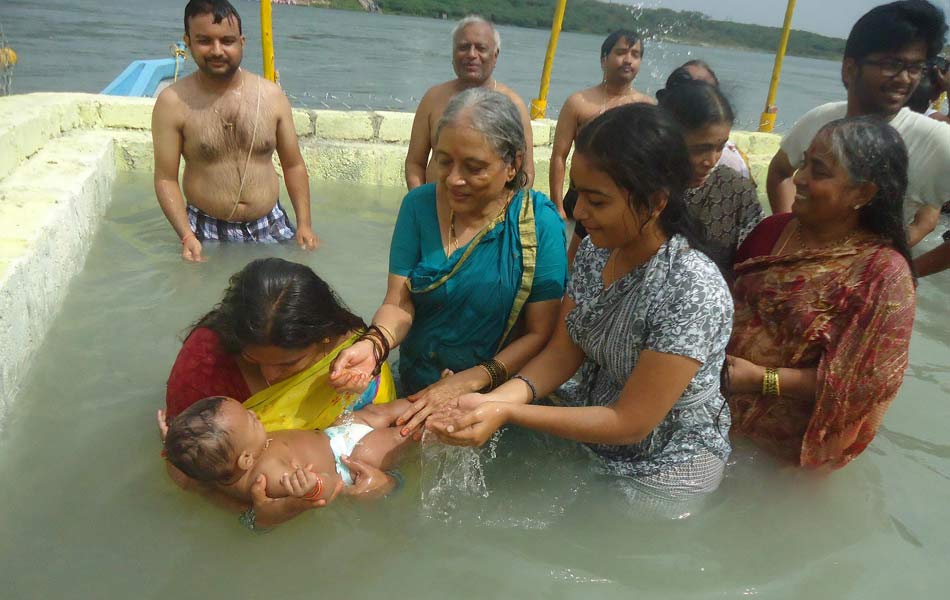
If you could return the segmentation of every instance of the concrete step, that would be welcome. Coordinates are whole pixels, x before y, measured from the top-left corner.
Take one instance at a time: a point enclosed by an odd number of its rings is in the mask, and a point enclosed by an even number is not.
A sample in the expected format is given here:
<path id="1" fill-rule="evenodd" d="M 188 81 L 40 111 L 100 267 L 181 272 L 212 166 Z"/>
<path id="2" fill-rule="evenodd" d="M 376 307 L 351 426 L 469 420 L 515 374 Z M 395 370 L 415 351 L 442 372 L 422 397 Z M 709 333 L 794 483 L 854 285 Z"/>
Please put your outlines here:
<path id="1" fill-rule="evenodd" d="M 39 346 L 61 306 L 71 280 L 82 268 L 92 239 L 101 217 L 110 202 L 116 171 L 115 141 L 111 132 L 75 130 L 45 142 L 40 149 L 14 168 L 0 183 L 0 332 L 0 416 L 13 397 L 28 368 L 31 357 Z"/>

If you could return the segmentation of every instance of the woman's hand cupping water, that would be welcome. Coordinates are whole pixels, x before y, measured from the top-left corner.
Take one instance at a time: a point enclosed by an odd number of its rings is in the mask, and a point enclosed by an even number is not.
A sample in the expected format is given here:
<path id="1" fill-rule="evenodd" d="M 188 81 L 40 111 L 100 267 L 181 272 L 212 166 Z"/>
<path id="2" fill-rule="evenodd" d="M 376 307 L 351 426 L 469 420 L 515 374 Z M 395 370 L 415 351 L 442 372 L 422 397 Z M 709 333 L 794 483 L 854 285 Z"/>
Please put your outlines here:
<path id="1" fill-rule="evenodd" d="M 374 347 L 372 342 L 365 340 L 360 340 L 340 352 L 331 367 L 329 379 L 329 383 L 338 391 L 352 393 L 362 393 L 366 388 L 377 366 L 377 359 L 374 353 Z"/>
<path id="2" fill-rule="evenodd" d="M 455 406 L 447 406 L 429 418 L 425 427 L 437 436 L 443 443 L 462 446 L 482 446 L 499 429 L 508 422 L 514 405 L 510 403 L 491 401 L 491 396 L 480 394 L 467 394 L 459 398 Z"/>
<path id="3" fill-rule="evenodd" d="M 460 373 L 453 373 L 445 370 L 441 379 L 418 392 L 407 397 L 412 404 L 396 421 L 396 425 L 401 427 L 401 435 L 406 436 L 418 433 L 428 418 L 435 413 L 444 409 L 457 408 L 461 397 L 481 395 L 472 393 L 473 387 L 480 384 L 470 379 L 468 371 Z"/>

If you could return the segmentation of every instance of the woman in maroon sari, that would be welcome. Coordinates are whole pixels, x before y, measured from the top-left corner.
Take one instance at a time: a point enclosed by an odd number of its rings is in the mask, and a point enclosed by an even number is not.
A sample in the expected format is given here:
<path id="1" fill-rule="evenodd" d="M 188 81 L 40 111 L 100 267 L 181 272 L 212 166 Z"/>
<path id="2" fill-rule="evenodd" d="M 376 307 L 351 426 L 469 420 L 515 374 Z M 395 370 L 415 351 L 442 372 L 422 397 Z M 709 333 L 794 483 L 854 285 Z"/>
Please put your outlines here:
<path id="1" fill-rule="evenodd" d="M 907 151 L 898 133 L 883 121 L 863 118 L 834 121 L 823 128 L 815 137 L 794 180 L 797 191 L 792 213 L 769 217 L 751 233 L 737 252 L 733 293 L 735 301 L 734 327 L 727 358 L 734 435 L 746 436 L 771 452 L 805 467 L 842 467 L 864 450 L 872 440 L 904 377 L 915 306 L 915 277 L 901 217 L 903 197 L 907 182 Z"/>

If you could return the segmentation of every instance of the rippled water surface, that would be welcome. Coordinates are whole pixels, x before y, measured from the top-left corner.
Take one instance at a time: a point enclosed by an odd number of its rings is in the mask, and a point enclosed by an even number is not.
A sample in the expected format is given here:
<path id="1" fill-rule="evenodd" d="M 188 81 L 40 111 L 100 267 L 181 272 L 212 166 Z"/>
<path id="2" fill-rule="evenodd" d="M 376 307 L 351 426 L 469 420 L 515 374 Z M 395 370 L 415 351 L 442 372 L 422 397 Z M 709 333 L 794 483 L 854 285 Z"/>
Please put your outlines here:
<path id="1" fill-rule="evenodd" d="M 2 598 L 376 598 L 704 598 L 875 599 L 942 597 L 950 583 L 950 323 L 950 273 L 922 281 L 909 373 L 877 439 L 858 461 L 824 478 L 777 464 L 745 444 L 737 446 L 720 490 L 698 512 L 680 520 L 658 520 L 631 498 L 625 481 L 599 473 L 597 461 L 576 445 L 510 428 L 492 448 L 476 451 L 427 446 L 405 462 L 406 486 L 397 496 L 374 504 L 352 505 L 341 501 L 261 536 L 243 530 L 235 517 L 173 487 L 163 473 L 153 412 L 163 404 L 164 384 L 184 327 L 217 302 L 230 274 L 255 257 L 278 256 L 307 263 L 331 282 L 355 311 L 368 318 L 383 296 L 388 244 L 401 190 L 315 183 L 314 219 L 325 246 L 313 254 L 286 247 L 234 246 L 208 248 L 208 263 L 188 266 L 178 259 L 178 242 L 155 203 L 148 176 L 128 175 L 122 177 L 87 261 L 0 431 L 0 553 Z"/>
<path id="2" fill-rule="evenodd" d="M 453 77 L 450 60 L 451 21 L 276 5 L 273 11 L 276 56 L 282 84 L 296 106 L 412 110 L 428 87 Z M 134 59 L 170 57 L 168 46 L 182 37 L 182 1 L 128 0 L 0 0 L 0 26 L 20 57 L 14 76 L 13 92 L 48 91 L 99 92 Z M 756 129 L 769 85 L 774 57 L 767 53 L 700 47 L 648 41 L 636 87 L 653 95 L 675 67 L 692 58 L 701 58 L 712 64 L 736 108 L 739 128 Z M 844 98 L 839 62 L 789 57 L 785 61 L 777 102 L 780 109 L 776 129 L 782 131 L 815 105 Z M 551 80 L 548 116 L 555 116 L 569 94 L 600 82 L 599 48 L 604 36 L 565 32 L 561 35 Z M 501 26 L 502 48 L 495 76 L 518 92 L 526 102 L 537 96 L 549 31 Z M 244 66 L 256 71 L 262 69 L 258 2 L 233 2 L 242 16 L 247 42 Z M 643 5 L 662 6 L 662 0 L 653 0 Z M 186 73 L 193 69 L 192 61 L 185 64 Z"/>

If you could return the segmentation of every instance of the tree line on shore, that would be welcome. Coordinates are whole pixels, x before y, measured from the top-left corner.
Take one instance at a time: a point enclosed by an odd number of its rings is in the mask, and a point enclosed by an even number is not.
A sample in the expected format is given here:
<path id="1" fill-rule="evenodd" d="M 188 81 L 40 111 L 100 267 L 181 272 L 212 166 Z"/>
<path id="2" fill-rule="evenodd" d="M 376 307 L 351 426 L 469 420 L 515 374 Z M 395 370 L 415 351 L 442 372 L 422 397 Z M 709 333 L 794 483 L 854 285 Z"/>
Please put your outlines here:
<path id="1" fill-rule="evenodd" d="M 661 8 L 653 9 L 593 0 L 569 0 L 562 28 L 566 31 L 602 34 L 620 28 L 637 29 L 644 37 L 694 44 L 740 48 L 774 53 L 777 48 L 781 32 L 781 28 L 714 20 L 697 11 L 677 11 Z M 438 18 L 458 19 L 468 14 L 476 13 L 496 23 L 531 28 L 550 28 L 557 0 L 527 0 L 516 2 L 507 0 L 376 0 L 376 4 L 383 13 Z M 793 29 L 788 46 L 788 54 L 812 58 L 841 59 L 845 40 Z M 364 10 L 358 0 L 329 0 L 332 8 Z"/>

